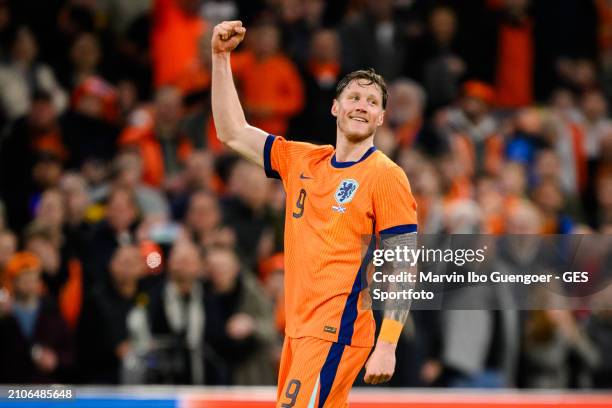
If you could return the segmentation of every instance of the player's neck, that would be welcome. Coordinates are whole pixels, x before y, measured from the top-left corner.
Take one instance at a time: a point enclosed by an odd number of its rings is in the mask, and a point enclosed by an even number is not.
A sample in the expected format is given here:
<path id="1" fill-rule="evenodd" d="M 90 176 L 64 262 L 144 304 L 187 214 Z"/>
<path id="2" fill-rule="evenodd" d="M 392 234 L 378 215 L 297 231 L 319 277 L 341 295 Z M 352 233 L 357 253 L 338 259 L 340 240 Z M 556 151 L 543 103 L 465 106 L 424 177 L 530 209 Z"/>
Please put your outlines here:
<path id="1" fill-rule="evenodd" d="M 373 137 L 369 137 L 357 142 L 350 141 L 346 137 L 339 135 L 337 139 L 335 151 L 335 159 L 339 162 L 352 162 L 360 160 L 365 153 L 373 146 Z"/>

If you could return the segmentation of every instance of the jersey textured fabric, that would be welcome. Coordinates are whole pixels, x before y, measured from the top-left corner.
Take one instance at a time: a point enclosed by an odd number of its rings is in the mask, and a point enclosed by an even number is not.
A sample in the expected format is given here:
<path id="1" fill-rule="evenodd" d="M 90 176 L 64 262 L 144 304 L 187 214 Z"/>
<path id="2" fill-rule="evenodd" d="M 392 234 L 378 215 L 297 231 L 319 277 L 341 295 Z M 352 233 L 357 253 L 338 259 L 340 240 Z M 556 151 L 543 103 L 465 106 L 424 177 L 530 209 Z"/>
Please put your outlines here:
<path id="1" fill-rule="evenodd" d="M 407 178 L 403 170 L 383 154 L 372 147 L 357 162 L 337 162 L 333 147 L 288 141 L 281 137 L 269 136 L 264 146 L 264 166 L 268 177 L 280 178 L 286 191 L 285 252 L 285 291 L 286 335 L 295 338 L 308 336 L 342 344 L 370 348 L 374 342 L 375 325 L 371 310 L 361 307 L 363 299 L 367 295 L 365 273 L 367 264 L 364 260 L 369 239 L 373 234 L 415 232 L 417 227 L 416 203 L 412 195 Z"/>

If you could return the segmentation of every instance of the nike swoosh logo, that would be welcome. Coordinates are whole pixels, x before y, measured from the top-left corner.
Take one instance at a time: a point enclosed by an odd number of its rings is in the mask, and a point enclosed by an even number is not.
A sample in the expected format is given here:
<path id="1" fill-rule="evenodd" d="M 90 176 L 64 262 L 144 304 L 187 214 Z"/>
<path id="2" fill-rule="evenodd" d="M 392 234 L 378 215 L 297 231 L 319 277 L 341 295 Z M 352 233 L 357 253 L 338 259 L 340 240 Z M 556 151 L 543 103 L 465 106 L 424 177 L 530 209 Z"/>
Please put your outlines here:
<path id="1" fill-rule="evenodd" d="M 301 173 L 300 175 L 300 179 L 313 179 L 313 177 L 305 176 L 304 173 Z"/>

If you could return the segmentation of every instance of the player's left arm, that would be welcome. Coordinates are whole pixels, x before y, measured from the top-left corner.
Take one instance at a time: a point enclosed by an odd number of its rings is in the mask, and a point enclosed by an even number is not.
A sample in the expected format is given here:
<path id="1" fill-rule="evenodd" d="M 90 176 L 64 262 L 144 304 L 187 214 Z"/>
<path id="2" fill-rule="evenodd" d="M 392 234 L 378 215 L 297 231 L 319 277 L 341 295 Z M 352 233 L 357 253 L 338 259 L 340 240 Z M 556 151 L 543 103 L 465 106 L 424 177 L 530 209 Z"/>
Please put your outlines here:
<path id="1" fill-rule="evenodd" d="M 416 249 L 417 242 L 416 229 L 416 203 L 411 193 L 409 184 L 404 172 L 398 168 L 391 172 L 391 176 L 381 181 L 378 191 L 375 195 L 376 219 L 385 226 L 393 225 L 380 231 L 382 249 L 391 249 L 407 247 L 409 251 Z M 370 384 L 384 383 L 390 379 L 394 373 L 396 361 L 395 353 L 397 344 L 405 323 L 408 317 L 411 304 L 411 299 L 402 299 L 392 302 L 385 302 L 384 318 L 375 347 L 365 366 L 366 370 L 364 381 Z M 398 275 L 404 272 L 414 273 L 417 268 L 405 260 L 396 259 L 385 264 L 386 275 Z M 388 283 L 387 291 L 397 291 L 408 290 L 414 287 L 414 283 L 407 282 L 397 279 L 395 283 Z"/>
<path id="2" fill-rule="evenodd" d="M 393 302 L 386 302 L 381 329 L 373 352 L 366 364 L 365 382 L 371 384 L 377 384 L 386 382 L 391 379 L 395 369 L 396 360 L 395 353 L 397 344 L 405 323 L 409 315 L 411 299 L 400 299 Z M 382 249 L 394 249 L 398 247 L 416 249 L 416 233 L 402 233 L 404 234 L 393 235 L 382 239 Z M 395 260 L 386 264 L 387 270 L 386 275 L 398 275 L 404 272 L 414 273 L 415 267 L 406 262 L 399 260 Z M 406 282 L 394 282 L 387 285 L 386 290 L 390 292 L 407 291 L 414 287 L 414 283 Z"/>

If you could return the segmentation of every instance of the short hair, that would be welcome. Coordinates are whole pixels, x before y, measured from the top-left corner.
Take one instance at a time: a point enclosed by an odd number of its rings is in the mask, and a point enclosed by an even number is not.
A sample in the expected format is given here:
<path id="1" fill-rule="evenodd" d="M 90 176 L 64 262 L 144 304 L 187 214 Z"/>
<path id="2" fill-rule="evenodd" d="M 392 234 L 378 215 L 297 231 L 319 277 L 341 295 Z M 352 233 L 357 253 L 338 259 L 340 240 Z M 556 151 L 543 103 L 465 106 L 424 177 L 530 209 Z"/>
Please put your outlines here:
<path id="1" fill-rule="evenodd" d="M 384 110 L 386 107 L 388 96 L 388 91 L 387 86 L 383 77 L 375 72 L 374 68 L 367 68 L 369 69 L 353 71 L 340 80 L 336 88 L 335 98 L 338 99 L 341 94 L 348 85 L 354 80 L 363 80 L 367 81 L 367 85 L 375 84 L 381 89 L 382 95 L 382 106 Z"/>

